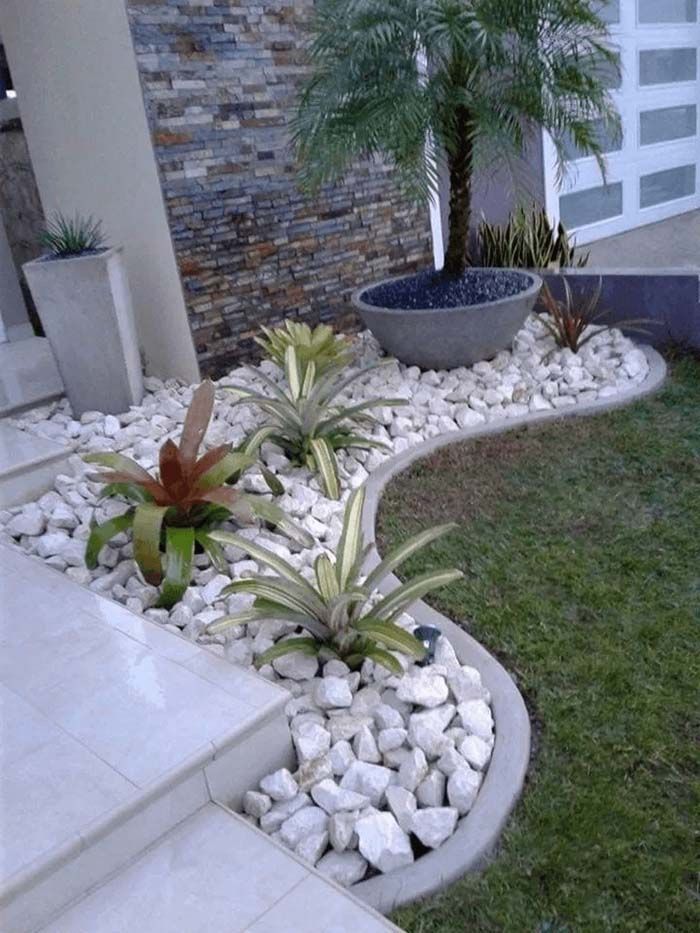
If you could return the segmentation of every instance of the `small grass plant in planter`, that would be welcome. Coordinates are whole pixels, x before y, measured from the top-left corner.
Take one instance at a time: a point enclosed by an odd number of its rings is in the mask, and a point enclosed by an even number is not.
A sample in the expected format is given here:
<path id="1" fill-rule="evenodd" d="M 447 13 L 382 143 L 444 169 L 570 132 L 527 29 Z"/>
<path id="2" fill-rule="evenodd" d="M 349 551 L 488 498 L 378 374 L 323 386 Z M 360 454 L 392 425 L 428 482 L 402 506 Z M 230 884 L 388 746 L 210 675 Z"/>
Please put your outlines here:
<path id="1" fill-rule="evenodd" d="M 308 634 L 282 640 L 260 655 L 256 663 L 261 666 L 294 651 L 324 658 L 339 657 L 355 669 L 367 658 L 400 675 L 404 669 L 393 652 L 400 652 L 415 660 L 424 659 L 425 647 L 415 636 L 396 623 L 415 601 L 461 577 L 461 571 L 448 569 L 422 574 L 403 584 L 389 594 L 377 599 L 377 590 L 382 581 L 411 556 L 452 529 L 451 523 L 420 532 L 393 550 L 363 580 L 362 571 L 367 552 L 361 531 L 361 517 L 366 493 L 362 487 L 350 496 L 345 512 L 342 533 L 334 561 L 324 553 L 315 560 L 313 584 L 309 582 L 290 564 L 264 548 L 233 534 L 221 531 L 211 533 L 213 539 L 221 545 L 228 544 L 244 548 L 251 557 L 274 572 L 274 576 L 259 575 L 233 582 L 223 594 L 245 593 L 256 597 L 251 609 L 216 621 L 208 627 L 209 634 L 218 634 L 234 626 L 260 620 L 282 620 L 304 629 Z"/>
<path id="2" fill-rule="evenodd" d="M 325 493 L 329 498 L 336 499 L 341 496 L 336 451 L 346 448 L 383 448 L 385 444 L 357 433 L 357 424 L 375 424 L 375 419 L 368 413 L 371 408 L 402 405 L 405 399 L 378 398 L 366 400 L 352 405 L 344 405 L 337 400 L 350 385 L 376 367 L 389 364 L 394 361 L 384 360 L 363 368 L 346 377 L 341 374 L 346 362 L 336 362 L 327 366 L 319 377 L 314 359 L 309 359 L 305 366 L 301 363 L 296 347 L 290 344 L 285 350 L 284 365 L 286 388 L 282 387 L 264 373 L 256 371 L 256 376 L 263 381 L 271 394 L 267 395 L 241 385 L 225 386 L 238 396 L 235 404 L 248 404 L 256 406 L 268 416 L 269 421 L 251 435 L 246 446 L 250 451 L 267 440 L 277 443 L 292 461 L 319 473 Z"/>
<path id="3" fill-rule="evenodd" d="M 40 235 L 40 243 L 45 247 L 50 258 L 64 258 L 84 255 L 106 249 L 107 245 L 100 221 L 91 216 L 85 217 L 77 213 L 71 218 L 57 211 L 49 220 Z"/>
<path id="4" fill-rule="evenodd" d="M 195 390 L 184 424 L 179 444 L 167 439 L 160 450 L 158 477 L 152 475 L 131 458 L 119 453 L 100 452 L 87 455 L 84 460 L 106 468 L 88 478 L 106 483 L 101 496 L 116 496 L 133 504 L 126 512 L 92 528 L 87 544 L 85 561 L 89 568 L 97 567 L 99 551 L 116 534 L 132 528 L 135 560 L 147 582 L 156 586 L 162 585 L 159 606 L 169 608 L 178 601 L 191 581 L 193 557 L 198 545 L 220 572 L 229 572 L 223 549 L 212 536 L 212 530 L 228 519 L 248 525 L 258 519 L 270 523 L 306 547 L 314 543 L 309 534 L 291 521 L 281 509 L 262 497 L 242 493 L 226 483 L 236 479 L 255 462 L 255 456 L 245 451 L 233 451 L 230 444 L 220 445 L 199 456 L 199 450 L 212 414 L 215 395 L 213 383 L 206 381 Z"/>

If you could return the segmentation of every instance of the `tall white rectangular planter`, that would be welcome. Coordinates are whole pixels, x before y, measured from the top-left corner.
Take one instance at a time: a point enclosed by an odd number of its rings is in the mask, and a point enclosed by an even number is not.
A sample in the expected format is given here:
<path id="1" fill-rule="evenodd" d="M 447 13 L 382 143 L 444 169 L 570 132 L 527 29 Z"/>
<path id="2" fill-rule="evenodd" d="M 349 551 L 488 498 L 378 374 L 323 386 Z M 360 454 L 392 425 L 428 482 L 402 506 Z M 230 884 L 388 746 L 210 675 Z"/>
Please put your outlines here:
<path id="1" fill-rule="evenodd" d="M 65 258 L 42 258 L 27 263 L 23 267 L 40 319 L 53 350 L 75 417 L 90 409 L 117 414 L 140 402 L 143 395 L 143 381 L 129 285 L 121 251 L 120 246 L 97 253 Z"/>

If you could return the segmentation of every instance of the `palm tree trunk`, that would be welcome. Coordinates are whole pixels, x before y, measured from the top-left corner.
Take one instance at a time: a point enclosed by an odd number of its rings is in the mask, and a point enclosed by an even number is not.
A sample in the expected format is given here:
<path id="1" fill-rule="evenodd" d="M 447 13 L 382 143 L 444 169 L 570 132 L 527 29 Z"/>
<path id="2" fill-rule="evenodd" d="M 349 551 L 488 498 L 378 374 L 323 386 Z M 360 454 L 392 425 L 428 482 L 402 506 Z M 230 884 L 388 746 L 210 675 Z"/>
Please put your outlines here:
<path id="1" fill-rule="evenodd" d="M 455 151 L 448 158 L 450 184 L 448 244 L 445 259 L 444 271 L 448 276 L 462 276 L 468 262 L 468 244 L 471 209 L 471 186 L 473 153 L 471 136 L 469 130 L 469 114 L 466 108 L 461 108 L 458 116 L 459 134 Z"/>

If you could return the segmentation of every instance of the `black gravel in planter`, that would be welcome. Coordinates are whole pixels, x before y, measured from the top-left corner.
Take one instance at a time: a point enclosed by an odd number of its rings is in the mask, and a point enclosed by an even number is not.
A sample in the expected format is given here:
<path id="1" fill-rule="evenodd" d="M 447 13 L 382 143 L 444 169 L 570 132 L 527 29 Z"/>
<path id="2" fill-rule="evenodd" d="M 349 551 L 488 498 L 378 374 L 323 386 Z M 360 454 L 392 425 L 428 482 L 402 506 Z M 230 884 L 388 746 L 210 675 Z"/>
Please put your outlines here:
<path id="1" fill-rule="evenodd" d="M 460 277 L 451 277 L 429 270 L 368 289 L 362 293 L 361 299 L 372 306 L 393 309 L 409 309 L 416 310 L 460 307 L 480 304 L 513 296 L 526 289 L 532 284 L 532 279 L 527 275 L 507 270 L 495 269 L 491 270 L 472 269 L 467 271 Z"/>

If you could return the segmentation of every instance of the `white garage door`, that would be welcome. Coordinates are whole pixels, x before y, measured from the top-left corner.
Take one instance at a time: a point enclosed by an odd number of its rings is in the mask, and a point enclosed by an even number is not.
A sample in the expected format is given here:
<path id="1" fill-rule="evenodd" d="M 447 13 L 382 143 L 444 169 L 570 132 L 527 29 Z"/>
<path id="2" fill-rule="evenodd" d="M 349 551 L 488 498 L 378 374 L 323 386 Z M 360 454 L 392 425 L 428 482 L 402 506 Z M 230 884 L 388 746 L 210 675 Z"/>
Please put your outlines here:
<path id="1" fill-rule="evenodd" d="M 608 185 L 604 187 L 595 160 L 571 155 L 571 171 L 560 189 L 556 187 L 554 150 L 550 140 L 545 138 L 546 205 L 551 217 L 562 220 L 569 230 L 575 230 L 577 242 L 584 243 L 700 207 L 700 138 L 699 134 L 700 88 L 700 24 L 698 20 L 698 0 L 613 0 L 606 4 L 605 15 L 611 25 L 611 34 L 622 56 L 622 79 L 612 92 L 622 118 L 623 140 L 607 140 Z"/>

